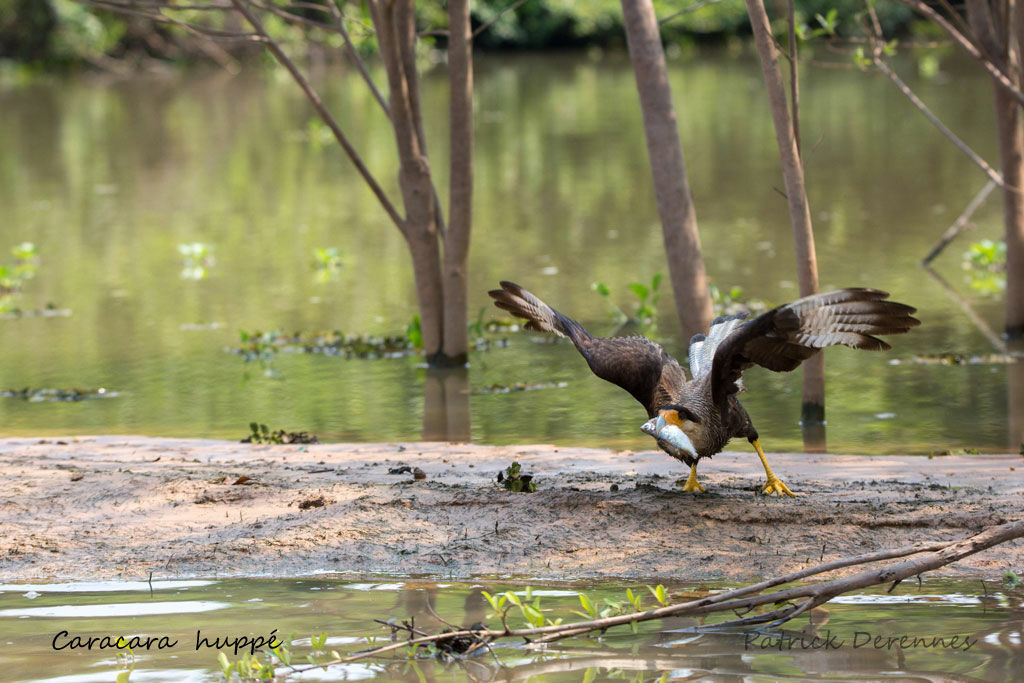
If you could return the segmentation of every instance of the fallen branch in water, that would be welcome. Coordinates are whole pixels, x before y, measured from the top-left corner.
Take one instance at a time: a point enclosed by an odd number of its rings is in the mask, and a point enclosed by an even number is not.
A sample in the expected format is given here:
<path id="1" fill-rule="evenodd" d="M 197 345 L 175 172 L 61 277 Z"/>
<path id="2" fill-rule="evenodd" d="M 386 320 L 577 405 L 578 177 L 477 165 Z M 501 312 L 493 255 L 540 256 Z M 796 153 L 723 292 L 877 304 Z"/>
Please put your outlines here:
<path id="1" fill-rule="evenodd" d="M 700 631 L 764 624 L 773 627 L 792 619 L 842 594 L 872 586 L 892 583 L 894 588 L 902 580 L 939 568 L 996 545 L 1024 537 L 1024 519 L 988 528 L 963 540 L 918 544 L 892 550 L 869 553 L 821 564 L 730 591 L 692 601 L 664 606 L 654 609 L 578 622 L 517 629 L 509 628 L 504 615 L 502 629 L 481 628 L 456 630 L 427 635 L 418 630 L 398 628 L 409 632 L 409 639 L 306 666 L 290 668 L 297 672 L 379 656 L 396 650 L 430 644 L 447 653 L 471 651 L 486 647 L 500 638 L 522 638 L 529 644 L 539 644 L 593 632 L 602 632 L 611 627 L 671 617 L 699 616 L 728 611 L 748 613 L 758 607 L 766 605 L 783 605 L 767 612 L 693 628 Z M 809 577 L 852 566 L 876 563 L 911 555 L 920 555 L 896 564 L 865 571 L 848 577 L 766 593 L 768 589 Z"/>

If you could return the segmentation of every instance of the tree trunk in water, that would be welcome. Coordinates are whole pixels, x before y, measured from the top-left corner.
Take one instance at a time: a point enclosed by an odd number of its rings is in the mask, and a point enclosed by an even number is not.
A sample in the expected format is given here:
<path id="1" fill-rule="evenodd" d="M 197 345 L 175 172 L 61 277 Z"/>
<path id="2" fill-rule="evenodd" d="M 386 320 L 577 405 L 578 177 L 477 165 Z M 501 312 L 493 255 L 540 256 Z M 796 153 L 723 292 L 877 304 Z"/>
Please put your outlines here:
<path id="1" fill-rule="evenodd" d="M 786 99 L 786 91 L 778 62 L 778 54 L 771 32 L 769 21 L 762 0 L 745 0 L 767 88 L 772 116 L 779 149 L 794 237 L 800 295 L 807 296 L 818 291 L 818 277 L 812 223 L 805 187 L 803 168 Z M 803 390 L 802 421 L 805 428 L 824 422 L 824 356 L 820 352 L 803 363 Z"/>
<path id="2" fill-rule="evenodd" d="M 449 24 L 448 62 L 450 87 L 450 184 L 449 224 L 445 237 L 443 270 L 444 288 L 443 354 L 446 363 L 452 365 L 464 365 L 468 359 L 467 309 L 468 305 L 467 283 L 468 257 L 472 216 L 473 130 L 472 101 L 473 87 L 472 48 L 469 0 L 448 0 Z"/>
<path id="3" fill-rule="evenodd" d="M 1005 332 L 1010 339 L 1024 339 L 1024 134 L 1019 101 L 994 78 L 993 82 L 996 123 L 1003 180 L 1004 230 L 1007 253 L 1005 303 Z M 1023 69 L 1020 40 L 1024 32 L 1024 13 L 1014 0 L 1007 0 L 1004 6 L 1005 12 L 994 12 L 990 4 L 982 0 L 969 0 L 967 4 L 969 22 L 983 54 L 998 67 L 1016 86 L 1021 86 Z"/>
<path id="4" fill-rule="evenodd" d="M 995 85 L 995 102 L 1002 173 L 1005 185 L 1003 192 L 1005 241 L 1007 250 L 1005 304 L 1005 332 L 1010 339 L 1024 339 L 1024 182 L 1024 132 L 1021 125 L 1021 109 L 1017 101 L 1000 86 Z"/>
<path id="5" fill-rule="evenodd" d="M 707 331 L 713 315 L 693 203 L 686 172 L 659 29 L 651 0 L 622 0 L 623 15 L 629 51 L 638 89 L 657 204 L 663 230 L 663 238 L 678 315 L 686 337 Z"/>
<path id="6" fill-rule="evenodd" d="M 408 58 L 408 52 L 414 48 L 415 34 L 412 0 L 397 0 L 393 2 L 369 2 L 370 9 L 388 79 L 390 113 L 400 161 L 399 180 L 406 214 L 402 230 L 411 253 L 424 350 L 429 365 L 445 365 L 445 353 L 443 349 L 444 293 L 434 187 L 421 131 L 418 94 L 418 77 L 413 60 Z"/>

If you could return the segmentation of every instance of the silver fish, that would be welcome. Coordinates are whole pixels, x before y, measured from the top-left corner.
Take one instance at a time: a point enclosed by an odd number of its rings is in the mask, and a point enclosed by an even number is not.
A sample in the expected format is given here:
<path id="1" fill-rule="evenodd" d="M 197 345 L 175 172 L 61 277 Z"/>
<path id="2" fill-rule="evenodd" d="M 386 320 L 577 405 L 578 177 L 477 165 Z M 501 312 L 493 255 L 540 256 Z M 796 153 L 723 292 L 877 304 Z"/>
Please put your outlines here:
<path id="1" fill-rule="evenodd" d="M 696 449 L 690 438 L 678 426 L 667 423 L 663 417 L 657 416 L 641 425 L 641 430 L 677 452 L 671 455 L 685 461 L 697 458 Z M 688 454 L 683 457 L 682 453 Z"/>

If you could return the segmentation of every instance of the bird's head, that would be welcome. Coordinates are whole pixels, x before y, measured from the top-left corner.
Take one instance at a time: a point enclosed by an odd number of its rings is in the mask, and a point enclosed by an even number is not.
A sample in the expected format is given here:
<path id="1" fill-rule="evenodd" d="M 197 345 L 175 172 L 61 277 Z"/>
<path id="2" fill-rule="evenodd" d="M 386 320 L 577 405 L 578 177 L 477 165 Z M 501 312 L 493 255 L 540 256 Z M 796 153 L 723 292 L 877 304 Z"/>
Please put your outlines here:
<path id="1" fill-rule="evenodd" d="M 656 417 L 652 418 L 641 427 L 642 431 L 652 436 L 675 457 L 685 462 L 690 463 L 699 457 L 691 437 L 697 431 L 700 420 L 690 409 L 682 405 L 671 404 L 661 407 Z"/>

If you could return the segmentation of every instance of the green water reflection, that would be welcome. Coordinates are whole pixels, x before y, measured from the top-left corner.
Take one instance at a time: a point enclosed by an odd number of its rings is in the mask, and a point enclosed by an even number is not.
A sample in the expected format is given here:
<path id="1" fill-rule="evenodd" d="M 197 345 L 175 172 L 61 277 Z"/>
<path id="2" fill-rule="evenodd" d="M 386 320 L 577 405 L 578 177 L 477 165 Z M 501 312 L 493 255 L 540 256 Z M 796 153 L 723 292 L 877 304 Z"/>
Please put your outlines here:
<path id="1" fill-rule="evenodd" d="M 519 680 L 530 677 L 543 681 L 578 680 L 584 670 L 597 679 L 708 676 L 764 680 L 786 677 L 905 680 L 915 676 L 953 675 L 964 681 L 1009 681 L 1024 667 L 1024 593 L 974 581 L 933 580 L 919 586 L 907 582 L 888 594 L 884 588 L 843 596 L 814 614 L 814 627 L 803 617 L 786 629 L 761 636 L 751 633 L 694 633 L 695 619 L 674 618 L 642 624 L 636 636 L 621 628 L 601 637 L 568 639 L 538 653 L 513 642 L 495 648 L 501 667 L 488 655 L 448 665 L 427 658 L 412 664 L 403 656 L 353 663 L 303 675 L 302 680 L 424 680 Z M 160 581 L 129 584 L 0 585 L 0 668 L 6 681 L 88 682 L 113 680 L 119 668 L 114 652 L 69 648 L 74 638 L 145 634 L 154 638 L 152 650 L 138 651 L 131 681 L 213 681 L 219 676 L 216 660 L 218 648 L 205 646 L 219 639 L 298 632 L 294 651 L 302 659 L 310 648 L 309 634 L 329 633 L 328 648 L 348 653 L 365 647 L 367 634 L 387 643 L 388 629 L 373 623 L 372 619 L 414 620 L 415 627 L 432 632 L 444 627 L 431 612 L 459 626 L 488 620 L 488 606 L 479 591 L 522 590 L 495 580 L 472 585 L 398 579 L 346 580 L 315 578 L 278 580 Z M 571 619 L 581 589 L 597 604 L 605 598 L 622 599 L 625 586 L 533 585 L 545 611 Z M 959 636 L 960 647 L 917 646 L 889 647 L 890 638 L 948 638 Z M 722 587 L 677 587 L 687 595 L 704 594 Z M 163 636 L 169 646 L 159 650 L 155 645 Z M 816 634 L 818 647 L 809 645 Z"/>
<path id="2" fill-rule="evenodd" d="M 291 83 L 273 73 L 232 78 L 219 73 L 112 81 L 93 76 L 0 90 L 0 253 L 25 240 L 39 247 L 40 265 L 19 299 L 22 309 L 68 308 L 71 317 L 0 319 L 0 389 L 106 387 L 118 397 L 67 404 L 0 398 L 0 434 L 117 433 L 242 438 L 253 420 L 334 440 L 465 438 L 484 443 L 555 442 L 639 449 L 652 446 L 638 430 L 644 412 L 619 390 L 594 379 L 570 347 L 512 335 L 508 347 L 472 354 L 469 374 L 450 373 L 430 381 L 415 359 L 361 361 L 281 353 L 271 375 L 223 350 L 238 343 L 238 330 L 339 330 L 362 333 L 400 333 L 415 313 L 412 281 L 402 240 L 338 149 L 323 142 L 307 105 Z M 802 120 L 823 287 L 870 284 L 918 307 L 924 324 L 886 354 L 829 352 L 828 443 L 835 452 L 925 452 L 956 448 L 1017 449 L 1024 376 L 1001 365 L 946 367 L 888 364 L 926 352 L 988 353 L 989 343 L 917 262 L 984 182 L 978 171 L 923 120 L 887 81 L 850 70 L 807 69 L 802 92 Z M 591 289 L 592 281 L 605 281 L 621 306 L 628 304 L 626 285 L 665 269 L 632 74 L 624 57 L 567 55 L 481 57 L 477 72 L 476 203 L 470 279 L 472 313 L 490 306 L 485 292 L 500 279 L 515 279 L 601 333 L 613 329 L 606 305 Z M 714 282 L 778 304 L 796 297 L 790 234 L 770 121 L 755 59 L 703 53 L 672 65 L 672 78 L 709 271 Z M 989 84 L 971 65 L 949 60 L 938 78 L 922 79 L 911 59 L 899 65 L 907 80 L 946 122 L 986 156 L 994 159 Z M 393 145 L 378 107 L 351 72 L 333 72 L 319 79 L 325 96 L 386 188 L 396 189 Z M 745 401 L 769 449 L 799 449 L 799 376 L 754 371 Z M 426 76 L 423 93 L 434 166 L 445 168 L 446 76 L 437 70 Z M 659 337 L 679 358 L 686 354 L 665 292 Z M 993 198 L 975 217 L 977 237 L 999 237 L 999 204 Z M 935 264 L 957 290 L 968 295 L 956 245 Z M 516 382 L 567 383 L 564 388 L 505 394 L 476 394 L 480 388 Z M 201 279 L 177 246 L 196 242 L 210 249 Z M 980 316 L 998 329 L 1002 305 L 995 300 L 974 298 Z M 339 264 L 318 268 L 316 249 L 338 248 Z"/>

